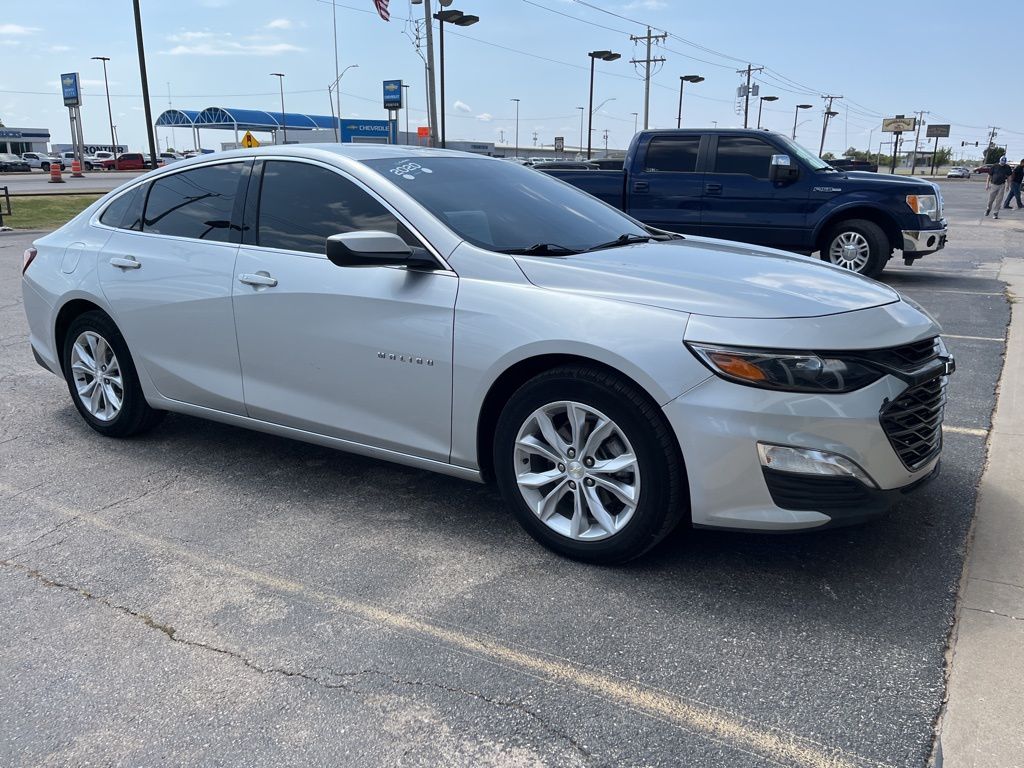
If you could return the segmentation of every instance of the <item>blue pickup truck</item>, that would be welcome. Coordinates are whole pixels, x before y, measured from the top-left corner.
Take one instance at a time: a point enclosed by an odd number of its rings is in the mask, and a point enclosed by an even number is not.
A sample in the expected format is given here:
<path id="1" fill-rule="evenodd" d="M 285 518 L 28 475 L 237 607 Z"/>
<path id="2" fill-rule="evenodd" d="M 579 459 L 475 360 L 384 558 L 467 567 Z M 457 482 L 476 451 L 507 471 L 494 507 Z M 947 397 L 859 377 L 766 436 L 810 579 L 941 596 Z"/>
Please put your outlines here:
<path id="1" fill-rule="evenodd" d="M 895 250 L 900 250 L 906 265 L 945 246 L 946 229 L 939 186 L 923 179 L 838 170 L 783 135 L 760 130 L 733 129 L 713 130 L 643 130 L 633 138 L 622 171 L 584 170 L 557 170 L 545 171 L 594 195 L 650 226 L 670 231 L 752 243 L 807 254 L 819 252 L 822 259 L 871 277 L 879 275 Z"/>

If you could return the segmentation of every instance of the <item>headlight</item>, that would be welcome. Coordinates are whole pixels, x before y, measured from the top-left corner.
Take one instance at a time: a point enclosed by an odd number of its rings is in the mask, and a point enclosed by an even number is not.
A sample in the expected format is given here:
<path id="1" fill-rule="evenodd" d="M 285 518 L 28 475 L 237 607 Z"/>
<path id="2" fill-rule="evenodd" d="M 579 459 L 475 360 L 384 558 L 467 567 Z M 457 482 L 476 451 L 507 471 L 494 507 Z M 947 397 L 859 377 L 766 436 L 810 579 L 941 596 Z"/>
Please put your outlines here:
<path id="1" fill-rule="evenodd" d="M 689 343 L 688 347 L 706 365 L 720 377 L 739 383 L 760 388 L 794 392 L 838 393 L 854 391 L 875 382 L 884 376 L 883 372 L 857 361 L 834 356 L 823 356 L 813 353 L 762 350 Z"/>
<path id="2" fill-rule="evenodd" d="M 940 218 L 938 201 L 936 195 L 933 194 L 929 195 L 906 195 L 906 201 L 909 207 L 916 213 L 920 215 L 926 215 L 933 220 L 937 220 Z"/>

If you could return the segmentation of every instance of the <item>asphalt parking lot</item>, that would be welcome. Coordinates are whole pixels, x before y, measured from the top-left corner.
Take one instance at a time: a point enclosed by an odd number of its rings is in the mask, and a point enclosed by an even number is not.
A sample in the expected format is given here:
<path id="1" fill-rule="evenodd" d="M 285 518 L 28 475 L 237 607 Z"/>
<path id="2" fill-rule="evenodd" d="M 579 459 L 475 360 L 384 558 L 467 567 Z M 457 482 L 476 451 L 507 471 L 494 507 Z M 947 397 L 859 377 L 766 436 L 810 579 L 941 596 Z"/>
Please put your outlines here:
<path id="1" fill-rule="evenodd" d="M 1024 231 L 1024 212 L 1006 212 L 1001 222 L 981 221 L 982 184 L 943 182 L 952 238 L 947 249 L 910 268 L 892 265 L 882 278 L 923 305 L 942 323 L 959 368 L 950 385 L 942 474 L 883 519 L 863 527 L 785 536 L 679 532 L 647 558 L 624 568 L 596 568 L 560 559 L 535 545 L 504 510 L 494 489 L 173 414 L 144 439 L 104 440 L 81 422 L 62 382 L 33 363 L 17 279 L 28 234 L 0 236 L 0 765 L 30 765 L 663 766 L 925 766 L 944 693 L 946 647 L 1002 357 L 1010 307 L 996 270 Z"/>

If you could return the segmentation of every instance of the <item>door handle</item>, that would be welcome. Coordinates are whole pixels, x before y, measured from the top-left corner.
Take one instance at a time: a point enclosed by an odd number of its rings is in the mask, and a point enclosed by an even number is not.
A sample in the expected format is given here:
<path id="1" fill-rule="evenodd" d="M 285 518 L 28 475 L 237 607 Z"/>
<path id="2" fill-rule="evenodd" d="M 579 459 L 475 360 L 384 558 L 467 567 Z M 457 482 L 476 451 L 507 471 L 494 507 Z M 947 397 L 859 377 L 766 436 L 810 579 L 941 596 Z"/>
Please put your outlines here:
<path id="1" fill-rule="evenodd" d="M 259 287 L 274 287 L 278 285 L 278 280 L 265 273 L 243 273 L 238 276 L 239 282 L 248 285 Z"/>
<path id="2" fill-rule="evenodd" d="M 709 183 L 705 185 L 705 193 L 711 195 L 720 195 L 723 190 L 722 184 L 718 183 Z"/>
<path id="3" fill-rule="evenodd" d="M 635 181 L 633 185 L 633 191 L 639 193 L 645 193 L 649 191 L 649 182 L 645 181 Z"/>
<path id="4" fill-rule="evenodd" d="M 137 269 L 141 267 L 141 263 L 137 261 L 134 257 L 114 257 L 109 260 L 110 265 L 123 269 Z"/>

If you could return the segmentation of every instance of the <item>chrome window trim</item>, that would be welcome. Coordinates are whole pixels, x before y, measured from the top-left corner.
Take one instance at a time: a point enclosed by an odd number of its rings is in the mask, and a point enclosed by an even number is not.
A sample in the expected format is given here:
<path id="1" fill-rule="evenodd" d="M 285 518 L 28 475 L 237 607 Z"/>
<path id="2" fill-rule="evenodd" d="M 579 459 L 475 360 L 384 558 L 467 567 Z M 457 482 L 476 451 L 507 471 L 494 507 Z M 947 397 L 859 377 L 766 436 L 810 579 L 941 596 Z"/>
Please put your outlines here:
<path id="1" fill-rule="evenodd" d="M 410 223 L 408 219 L 371 187 L 344 169 L 332 164 L 317 159 L 273 154 L 261 154 L 256 159 L 266 161 L 287 161 L 317 166 L 333 172 L 355 185 L 368 194 L 410 231 L 426 251 L 431 254 L 442 267 L 444 272 L 457 273 L 440 253 L 418 229 Z M 308 256 L 320 256 L 306 251 L 298 251 L 242 243 L 241 247 L 248 249 Z M 399 269 L 408 269 L 405 267 L 395 267 Z"/>

